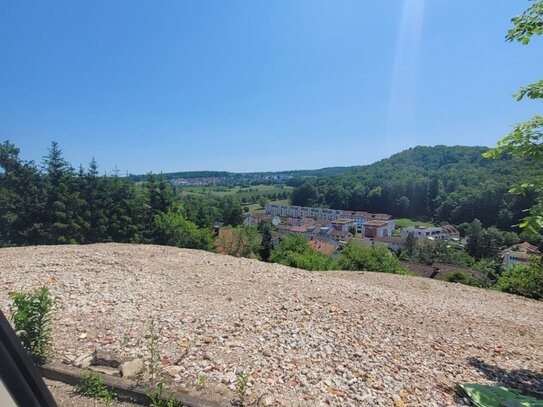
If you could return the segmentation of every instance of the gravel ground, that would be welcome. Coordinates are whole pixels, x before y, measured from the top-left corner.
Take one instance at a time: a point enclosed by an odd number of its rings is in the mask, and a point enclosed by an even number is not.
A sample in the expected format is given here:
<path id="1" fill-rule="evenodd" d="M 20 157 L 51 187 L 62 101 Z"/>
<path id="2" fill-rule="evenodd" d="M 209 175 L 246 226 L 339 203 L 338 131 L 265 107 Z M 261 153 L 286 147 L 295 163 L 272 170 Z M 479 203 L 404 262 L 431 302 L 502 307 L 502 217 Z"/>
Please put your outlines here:
<path id="1" fill-rule="evenodd" d="M 5 313 L 9 308 L 8 292 L 47 285 L 56 299 L 54 318 L 54 359 L 66 362 L 99 348 L 149 359 L 147 340 L 151 318 L 160 329 L 159 349 L 162 359 L 160 369 L 166 379 L 183 388 L 194 390 L 198 376 L 205 375 L 206 385 L 201 394 L 208 394 L 219 400 L 230 401 L 234 396 L 236 372 L 245 371 L 250 374 L 249 399 L 254 400 L 266 392 L 271 406 L 453 406 L 464 404 L 454 393 L 455 384 L 463 382 L 503 383 L 534 391 L 543 389 L 543 303 L 505 294 L 423 278 L 362 272 L 338 272 L 316 273 L 244 259 L 191 250 L 147 245 L 98 244 L 85 246 L 48 246 L 0 249 L 0 307 Z"/>

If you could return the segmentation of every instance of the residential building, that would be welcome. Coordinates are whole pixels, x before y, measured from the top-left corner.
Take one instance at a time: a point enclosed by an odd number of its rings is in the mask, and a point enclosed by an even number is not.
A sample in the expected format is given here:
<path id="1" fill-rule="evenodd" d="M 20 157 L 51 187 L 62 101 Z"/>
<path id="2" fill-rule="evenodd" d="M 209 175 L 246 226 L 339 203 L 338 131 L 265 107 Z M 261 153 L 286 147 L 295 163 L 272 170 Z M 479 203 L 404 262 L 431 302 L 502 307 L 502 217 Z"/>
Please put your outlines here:
<path id="1" fill-rule="evenodd" d="M 391 229 L 390 221 L 380 220 L 369 220 L 363 224 L 361 231 L 363 237 L 372 238 L 381 238 L 387 236 L 392 236 L 393 224 Z"/>
<path id="2" fill-rule="evenodd" d="M 263 213 L 255 213 L 253 214 L 247 215 L 244 220 L 244 224 L 247 226 L 254 226 L 258 225 L 258 223 L 265 221 L 270 221 L 273 225 L 278 226 L 281 222 L 281 220 L 279 216 L 275 216 Z"/>
<path id="3" fill-rule="evenodd" d="M 525 265 L 529 263 L 532 259 L 537 258 L 541 258 L 542 254 L 540 250 L 536 246 L 532 245 L 527 242 L 524 242 L 519 244 L 512 246 L 502 251 L 503 264 L 505 268 L 507 268 L 513 265 Z"/>
<path id="4" fill-rule="evenodd" d="M 460 235 L 458 231 L 454 226 L 450 225 L 443 225 L 445 226 L 430 227 L 422 226 L 408 227 L 402 228 L 401 233 L 402 237 L 407 237 L 411 233 L 413 233 L 414 237 L 418 239 L 428 239 L 432 240 L 439 239 L 444 240 L 455 239 L 459 239 Z"/>
<path id="5" fill-rule="evenodd" d="M 394 228 L 394 222 L 389 214 L 373 213 L 358 211 L 349 211 L 333 209 L 305 207 L 289 205 L 270 204 L 266 206 L 266 214 L 299 219 L 306 218 L 321 219 L 329 221 L 346 220 L 355 221 L 358 231 L 362 231 L 363 225 L 368 221 L 374 220 L 389 221 L 388 230 L 388 234 L 391 235 Z"/>
<path id="6" fill-rule="evenodd" d="M 354 220 L 348 219 L 337 219 L 339 220 L 334 220 L 330 222 L 331 225 L 334 230 L 344 232 L 349 232 L 352 228 L 356 227 L 356 223 Z"/>
<path id="7" fill-rule="evenodd" d="M 328 256 L 334 254 L 338 248 L 338 245 L 336 245 L 321 241 L 313 239 L 310 239 L 309 242 L 310 247 L 314 249 L 316 251 L 320 253 Z"/>

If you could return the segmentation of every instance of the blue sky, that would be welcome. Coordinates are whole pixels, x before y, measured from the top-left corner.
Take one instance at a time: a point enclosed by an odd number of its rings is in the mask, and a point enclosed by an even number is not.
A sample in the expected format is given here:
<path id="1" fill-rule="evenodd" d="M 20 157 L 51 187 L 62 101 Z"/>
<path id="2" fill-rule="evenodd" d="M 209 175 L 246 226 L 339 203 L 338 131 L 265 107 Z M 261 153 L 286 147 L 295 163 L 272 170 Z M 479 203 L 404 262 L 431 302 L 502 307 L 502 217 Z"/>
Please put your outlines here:
<path id="1" fill-rule="evenodd" d="M 528 47 L 503 41 L 511 17 L 529 6 L 529 1 L 463 0 L 245 1 L 193 0 L 152 1 L 110 0 L 45 2 L 8 0 L 0 4 L 0 140 L 9 139 L 22 149 L 21 157 L 39 162 L 53 139 L 58 141 L 67 159 L 75 166 L 88 163 L 94 155 L 104 172 L 116 168 L 133 173 L 208 169 L 238 171 L 283 170 L 367 164 L 414 145 L 494 145 L 512 125 L 540 111 L 536 102 L 515 102 L 511 96 L 517 88 L 541 78 L 543 40 L 535 39 Z"/>

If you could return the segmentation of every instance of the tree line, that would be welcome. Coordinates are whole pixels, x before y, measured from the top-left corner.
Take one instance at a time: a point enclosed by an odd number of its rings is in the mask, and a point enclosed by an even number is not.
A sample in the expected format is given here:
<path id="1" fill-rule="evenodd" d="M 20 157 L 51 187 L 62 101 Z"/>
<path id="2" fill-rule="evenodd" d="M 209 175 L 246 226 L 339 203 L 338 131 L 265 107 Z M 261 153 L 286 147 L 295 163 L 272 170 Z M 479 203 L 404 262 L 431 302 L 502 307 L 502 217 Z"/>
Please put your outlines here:
<path id="1" fill-rule="evenodd" d="M 51 244 L 79 244 L 105 242 L 165 244 L 190 248 L 213 249 L 212 229 L 215 222 L 219 221 L 225 224 L 238 225 L 243 220 L 240 202 L 229 195 L 223 198 L 189 199 L 183 202 L 178 201 L 170 184 L 164 177 L 149 174 L 141 184 L 113 175 L 100 175 L 97 162 L 92 159 L 86 170 L 81 165 L 77 171 L 65 160 L 57 143 L 53 142 L 41 165 L 22 160 L 19 156 L 20 150 L 8 140 L 0 144 L 0 246 Z"/>
<path id="2" fill-rule="evenodd" d="M 329 177 L 314 177 L 305 179 L 294 190 L 291 197 L 293 205 L 330 207 L 335 209 L 358 210 L 389 213 L 393 216 L 458 224 L 479 219 L 483 227 L 495 226 L 503 230 L 509 230 L 525 216 L 525 210 L 531 207 L 538 197 L 538 193 L 527 188 L 518 194 L 508 194 L 510 187 L 527 175 L 543 175 L 543 166 L 530 163 L 505 154 L 494 160 L 485 159 L 482 154 L 489 149 L 482 147 L 446 146 L 424 147 L 419 146 L 399 153 L 373 164 Z"/>

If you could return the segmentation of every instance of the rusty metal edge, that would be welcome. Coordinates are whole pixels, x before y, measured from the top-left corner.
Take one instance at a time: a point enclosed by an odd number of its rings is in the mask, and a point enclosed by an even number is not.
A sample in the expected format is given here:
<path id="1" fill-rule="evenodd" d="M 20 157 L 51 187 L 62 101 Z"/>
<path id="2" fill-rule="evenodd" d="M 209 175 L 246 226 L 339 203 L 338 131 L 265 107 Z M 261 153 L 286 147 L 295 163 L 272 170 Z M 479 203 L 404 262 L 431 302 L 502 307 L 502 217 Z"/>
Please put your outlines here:
<path id="1" fill-rule="evenodd" d="M 119 377 L 104 375 L 104 384 L 112 389 L 120 400 L 131 402 L 142 405 L 149 406 L 149 399 L 146 394 L 149 392 L 153 393 L 157 390 L 150 387 L 142 386 Z M 55 381 L 60 381 L 73 386 L 78 383 L 81 374 L 85 369 L 56 362 L 50 362 L 40 367 L 40 371 L 43 377 Z M 185 392 L 178 392 L 170 391 L 165 388 L 163 394 L 166 399 L 171 396 L 173 400 L 177 401 L 186 407 L 226 407 L 226 405 L 217 402 L 204 399 L 191 395 Z"/>

